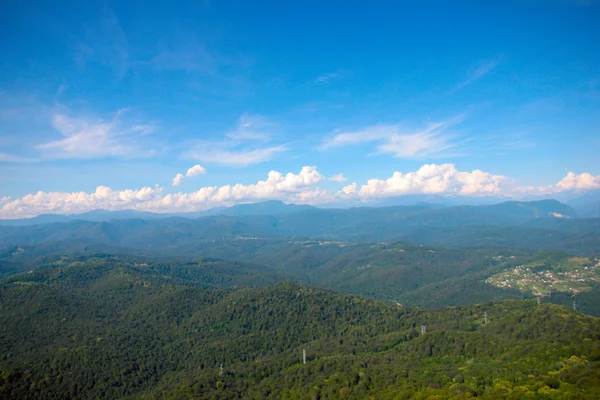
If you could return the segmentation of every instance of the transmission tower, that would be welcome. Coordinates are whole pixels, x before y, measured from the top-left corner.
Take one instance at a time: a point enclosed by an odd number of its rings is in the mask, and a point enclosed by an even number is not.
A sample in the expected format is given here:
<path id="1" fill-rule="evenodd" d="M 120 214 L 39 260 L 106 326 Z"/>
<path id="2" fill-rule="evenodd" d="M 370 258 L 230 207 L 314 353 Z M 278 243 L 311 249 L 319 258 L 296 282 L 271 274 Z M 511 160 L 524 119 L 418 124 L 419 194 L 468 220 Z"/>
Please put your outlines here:
<path id="1" fill-rule="evenodd" d="M 573 301 L 573 310 L 576 311 L 577 309 L 576 301 L 574 299 Z"/>
<path id="2" fill-rule="evenodd" d="M 426 332 L 426 325 L 421 325 L 421 334 L 425 334 Z"/>
<path id="3" fill-rule="evenodd" d="M 306 351 L 307 350 L 303 349 L 303 364 L 306 364 Z"/>
<path id="4" fill-rule="evenodd" d="M 223 374 L 223 363 L 220 364 L 220 369 L 219 376 L 222 376 Z"/>
<path id="5" fill-rule="evenodd" d="M 537 304 L 540 305 L 541 303 L 541 298 L 539 295 L 537 298 Z"/>
<path id="6" fill-rule="evenodd" d="M 488 316 L 487 312 L 484 312 L 484 324 L 487 324 Z"/>

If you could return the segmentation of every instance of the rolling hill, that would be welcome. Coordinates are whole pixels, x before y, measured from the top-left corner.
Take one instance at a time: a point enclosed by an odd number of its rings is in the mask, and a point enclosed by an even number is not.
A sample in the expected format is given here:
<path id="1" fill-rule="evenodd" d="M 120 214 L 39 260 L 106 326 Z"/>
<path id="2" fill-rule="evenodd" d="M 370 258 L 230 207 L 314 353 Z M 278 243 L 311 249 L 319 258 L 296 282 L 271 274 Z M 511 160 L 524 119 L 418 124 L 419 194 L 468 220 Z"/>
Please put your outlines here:
<path id="1" fill-rule="evenodd" d="M 120 262 L 72 263 L 63 267 L 16 275 L 0 282 L 0 397 L 5 398 L 175 398 L 253 399 L 318 398 L 463 398 L 470 395 L 485 398 L 596 398 L 600 393 L 600 320 L 558 306 L 527 301 L 494 302 L 433 310 L 407 308 L 287 283 L 259 288 L 220 289 L 195 285 L 193 279 L 173 278 L 172 272 L 147 274 L 139 263 L 127 264 Z M 302 349 L 307 351 L 307 363 L 302 364 Z"/>

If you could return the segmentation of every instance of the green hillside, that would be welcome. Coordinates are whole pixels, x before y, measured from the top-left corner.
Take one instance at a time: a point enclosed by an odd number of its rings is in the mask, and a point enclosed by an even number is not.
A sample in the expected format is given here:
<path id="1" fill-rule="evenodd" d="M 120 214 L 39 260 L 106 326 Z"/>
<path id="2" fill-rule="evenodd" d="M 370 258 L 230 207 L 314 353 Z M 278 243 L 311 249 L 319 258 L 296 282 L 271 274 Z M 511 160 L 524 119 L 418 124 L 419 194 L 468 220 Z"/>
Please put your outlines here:
<path id="1" fill-rule="evenodd" d="M 219 289 L 202 271 L 143 265 L 110 258 L 104 262 L 97 258 L 92 261 L 71 261 L 63 266 L 13 276 L 0 282 L 0 398 L 216 398 L 292 399 L 317 398 L 463 398 L 474 395 L 484 398 L 597 398 L 600 394 L 600 320 L 558 306 L 527 301 L 495 302 L 433 310 L 408 308 L 286 283 L 260 288 Z M 308 363 L 301 364 L 302 348 L 307 350 Z M 426 325 L 426 334 L 421 334 L 421 325 Z"/>
<path id="2" fill-rule="evenodd" d="M 26 246 L 10 247 L 0 253 L 0 277 L 17 273 L 64 266 L 74 262 L 86 263 L 90 265 L 107 262 L 131 266 L 145 264 L 145 268 L 135 268 L 138 272 L 162 277 L 173 274 L 197 285 L 225 288 L 243 285 L 262 286 L 285 280 L 410 306 L 435 307 L 477 303 L 493 300 L 535 298 L 536 292 L 523 289 L 516 284 L 500 284 L 503 276 L 512 274 L 523 265 L 560 265 L 561 260 L 593 260 L 593 257 L 573 257 L 565 253 L 551 252 L 528 253 L 516 250 L 498 249 L 447 249 L 400 243 L 359 243 L 317 240 L 238 238 L 239 239 L 202 241 L 184 249 L 178 248 L 179 257 L 144 257 L 136 254 L 145 252 L 138 249 L 113 248 L 103 245 L 67 244 L 63 242 Z M 584 268 L 570 278 L 571 272 L 555 272 L 556 285 L 553 296 L 547 296 L 544 301 L 571 306 L 575 295 L 579 311 L 600 316 L 600 285 L 596 276 L 597 267 Z M 586 290 L 559 292 L 564 281 Z M 539 275 L 546 272 L 540 271 L 531 273 Z M 585 275 L 586 282 L 578 282 Z M 120 252 L 133 254 L 116 255 Z"/>

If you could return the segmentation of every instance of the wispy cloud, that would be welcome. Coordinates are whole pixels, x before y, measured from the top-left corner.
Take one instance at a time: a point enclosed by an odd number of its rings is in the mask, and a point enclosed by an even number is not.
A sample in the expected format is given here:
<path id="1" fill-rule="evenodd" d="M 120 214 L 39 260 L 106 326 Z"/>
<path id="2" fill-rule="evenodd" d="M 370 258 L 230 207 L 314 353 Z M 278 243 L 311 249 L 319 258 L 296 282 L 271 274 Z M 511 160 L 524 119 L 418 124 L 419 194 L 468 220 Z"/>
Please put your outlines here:
<path id="1" fill-rule="evenodd" d="M 43 159 L 88 159 L 110 157 L 124 157 L 129 158 L 146 157 L 151 154 L 150 150 L 145 150 L 139 147 L 139 140 L 141 136 L 149 135 L 155 128 L 151 125 L 127 124 L 120 121 L 120 116 L 127 110 L 120 110 L 108 121 L 97 119 L 70 116 L 57 113 L 52 115 L 51 122 L 54 129 L 60 133 L 63 138 L 37 145 L 34 148 L 41 151 Z"/>
<path id="2" fill-rule="evenodd" d="M 280 145 L 254 149 L 226 148 L 227 144 L 211 142 L 204 142 L 196 145 L 194 149 L 184 153 L 183 157 L 200 161 L 207 164 L 216 164 L 234 166 L 239 167 L 252 165 L 272 160 L 277 154 L 287 150 L 286 145 Z"/>
<path id="3" fill-rule="evenodd" d="M 252 165 L 272 160 L 277 154 L 287 150 L 288 146 L 284 144 L 265 145 L 271 141 L 271 133 L 267 131 L 276 124 L 265 117 L 257 115 L 243 114 L 240 119 L 234 131 L 226 133 L 223 140 L 214 140 L 210 141 L 204 140 L 196 141 L 190 144 L 190 149 L 181 154 L 183 158 L 200 161 L 206 164 L 216 164 L 240 167 Z"/>
<path id="4" fill-rule="evenodd" d="M 267 131 L 269 128 L 277 125 L 267 118 L 259 115 L 243 114 L 240 119 L 235 131 L 227 133 L 226 136 L 232 139 L 241 141 L 248 140 L 256 140 L 266 142 L 270 141 L 270 135 Z"/>
<path id="5" fill-rule="evenodd" d="M 462 89 L 474 83 L 488 74 L 499 65 L 503 57 L 502 53 L 501 55 L 494 59 L 490 60 L 485 60 L 480 63 L 475 69 L 471 70 L 468 77 L 447 93 L 452 94 L 457 92 Z"/>
<path id="6" fill-rule="evenodd" d="M 334 136 L 324 141 L 320 147 L 322 151 L 337 147 L 341 147 L 371 142 L 376 142 L 376 153 L 383 154 L 391 154 L 398 158 L 418 158 L 451 156 L 448 150 L 457 148 L 461 143 L 456 141 L 456 135 L 444 134 L 445 130 L 462 120 L 464 116 L 458 116 L 449 120 L 430 124 L 424 129 L 415 132 L 408 131 L 399 124 L 370 126 L 358 131 L 338 133 Z"/>

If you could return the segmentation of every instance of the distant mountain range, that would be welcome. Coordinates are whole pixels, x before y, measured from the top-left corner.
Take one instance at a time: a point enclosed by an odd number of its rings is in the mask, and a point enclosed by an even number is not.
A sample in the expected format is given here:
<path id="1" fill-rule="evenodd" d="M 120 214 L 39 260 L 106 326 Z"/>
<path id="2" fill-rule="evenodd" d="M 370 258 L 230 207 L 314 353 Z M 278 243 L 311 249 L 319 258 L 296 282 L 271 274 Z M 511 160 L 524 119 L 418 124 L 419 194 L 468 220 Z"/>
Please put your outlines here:
<path id="1" fill-rule="evenodd" d="M 43 215 L 33 220 L 47 222 L 34 224 L 32 220 L 4 221 L 13 224 L 0 226 L 0 247 L 55 242 L 98 244 L 122 248 L 134 248 L 174 255 L 179 254 L 193 254 L 193 249 L 198 243 L 217 240 L 245 238 L 254 240 L 258 238 L 311 238 L 357 242 L 403 242 L 446 247 L 494 247 L 528 249 L 560 249 L 572 253 L 600 253 L 600 219 L 579 219 L 572 207 L 554 200 L 530 202 L 506 202 L 493 205 L 440 207 L 427 204 L 374 208 L 362 207 L 347 209 L 324 209 L 273 202 L 231 207 L 216 214 L 196 218 L 124 211 L 115 213 L 98 211 L 82 215 L 93 220 L 82 220 L 81 216 L 67 216 L 61 221 Z"/>
<path id="2" fill-rule="evenodd" d="M 241 204 L 229 207 L 223 207 L 215 208 L 204 211 L 185 213 L 156 213 L 132 210 L 111 211 L 103 209 L 94 210 L 79 214 L 60 215 L 58 214 L 44 214 L 31 218 L 4 220 L 0 220 L 0 225 L 15 226 L 23 226 L 53 223 L 63 223 L 77 220 L 98 222 L 114 220 L 133 219 L 150 220 L 176 217 L 189 218 L 191 219 L 206 216 L 213 216 L 217 215 L 228 216 L 274 215 L 283 215 L 306 210 L 315 209 L 315 207 L 308 205 L 287 204 L 281 201 L 274 200 L 250 204 Z"/>
<path id="3" fill-rule="evenodd" d="M 437 210 L 445 209 L 445 213 L 474 213 L 480 215 L 484 214 L 509 216 L 513 218 L 542 218 L 546 217 L 569 218 L 574 218 L 579 215 L 574 208 L 554 200 L 544 200 L 525 202 L 514 201 L 500 202 L 495 202 L 490 198 L 486 198 L 478 204 L 467 204 L 477 198 L 461 198 L 464 202 L 456 206 L 450 198 L 431 196 L 404 196 L 400 198 L 393 198 L 377 203 L 372 204 L 368 207 L 354 207 L 349 209 L 354 213 L 360 214 L 364 211 L 355 211 L 359 209 L 370 210 L 383 208 L 387 212 L 396 207 L 417 207 L 418 209 Z M 318 212 L 319 208 L 309 205 L 287 204 L 281 201 L 273 200 L 263 202 L 215 208 L 204 211 L 185 213 L 156 213 L 132 210 L 111 211 L 102 209 L 95 210 L 79 214 L 62 215 L 54 214 L 44 214 L 31 218 L 22 219 L 0 220 L 0 225 L 9 226 L 24 226 L 55 223 L 63 223 L 77 220 L 98 222 L 105 221 L 129 219 L 151 220 L 177 217 L 192 219 L 211 216 L 230 216 L 234 217 L 255 216 L 277 216 L 293 214 L 305 211 L 313 211 Z M 584 217 L 598 217 L 594 211 L 600 205 L 600 201 L 596 204 L 591 196 L 577 200 L 576 204 L 581 208 Z M 349 208 L 323 208 L 333 212 L 343 212 Z"/>

